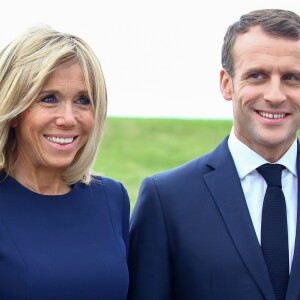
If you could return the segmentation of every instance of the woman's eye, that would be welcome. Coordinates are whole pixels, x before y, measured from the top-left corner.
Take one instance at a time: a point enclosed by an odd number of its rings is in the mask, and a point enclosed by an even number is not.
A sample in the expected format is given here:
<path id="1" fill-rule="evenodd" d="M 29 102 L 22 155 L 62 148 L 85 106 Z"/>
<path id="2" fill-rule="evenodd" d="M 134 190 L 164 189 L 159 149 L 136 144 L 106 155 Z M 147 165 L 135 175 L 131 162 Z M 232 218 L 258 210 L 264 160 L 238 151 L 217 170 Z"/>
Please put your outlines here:
<path id="1" fill-rule="evenodd" d="M 90 105 L 90 103 L 91 103 L 89 98 L 86 96 L 80 96 L 78 100 L 77 99 L 77 103 L 78 103 L 82 105 Z"/>
<path id="2" fill-rule="evenodd" d="M 48 103 L 55 103 L 56 101 L 56 99 L 54 95 L 48 95 L 44 97 L 41 99 L 41 102 Z"/>

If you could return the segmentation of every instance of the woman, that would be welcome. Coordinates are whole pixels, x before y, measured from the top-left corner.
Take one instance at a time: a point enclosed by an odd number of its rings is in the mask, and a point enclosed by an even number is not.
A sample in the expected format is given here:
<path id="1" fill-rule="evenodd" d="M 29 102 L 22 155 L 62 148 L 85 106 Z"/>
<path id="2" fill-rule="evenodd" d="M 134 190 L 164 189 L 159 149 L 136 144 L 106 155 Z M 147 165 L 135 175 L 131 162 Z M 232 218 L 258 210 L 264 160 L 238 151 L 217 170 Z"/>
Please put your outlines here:
<path id="1" fill-rule="evenodd" d="M 48 27 L 38 27 L 29 30 L 10 43 L 0 54 L 0 168 L 1 172 L 0 191 L 0 299 L 51 299 L 60 300 L 91 299 L 119 300 L 126 299 L 128 281 L 127 260 L 127 251 L 129 204 L 127 193 L 122 184 L 110 179 L 91 174 L 91 168 L 103 130 L 106 114 L 106 92 L 104 80 L 99 62 L 90 47 L 81 39 L 75 36 L 58 32 Z"/>

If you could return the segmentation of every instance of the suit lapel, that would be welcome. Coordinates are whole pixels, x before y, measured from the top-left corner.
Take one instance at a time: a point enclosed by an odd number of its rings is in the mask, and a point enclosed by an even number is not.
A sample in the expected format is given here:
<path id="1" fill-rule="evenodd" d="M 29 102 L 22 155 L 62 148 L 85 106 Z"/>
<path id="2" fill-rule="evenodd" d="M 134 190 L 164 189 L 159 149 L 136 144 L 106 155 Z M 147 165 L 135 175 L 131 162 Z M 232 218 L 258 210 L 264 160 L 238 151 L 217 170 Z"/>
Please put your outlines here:
<path id="1" fill-rule="evenodd" d="M 299 298 L 300 292 L 300 149 L 299 142 L 298 140 L 297 161 L 297 165 L 298 187 L 298 199 L 297 218 L 295 247 L 293 259 L 290 276 L 287 294 L 286 299 L 289 300 L 294 300 Z"/>
<path id="2" fill-rule="evenodd" d="M 208 163 L 214 170 L 203 177 L 219 209 L 225 224 L 240 255 L 249 271 L 252 275 L 259 288 L 266 299 L 275 299 L 275 297 L 272 286 L 261 250 L 251 219 L 247 206 L 238 175 L 231 155 L 227 145 L 227 139 L 225 139 L 222 144 L 211 153 Z"/>

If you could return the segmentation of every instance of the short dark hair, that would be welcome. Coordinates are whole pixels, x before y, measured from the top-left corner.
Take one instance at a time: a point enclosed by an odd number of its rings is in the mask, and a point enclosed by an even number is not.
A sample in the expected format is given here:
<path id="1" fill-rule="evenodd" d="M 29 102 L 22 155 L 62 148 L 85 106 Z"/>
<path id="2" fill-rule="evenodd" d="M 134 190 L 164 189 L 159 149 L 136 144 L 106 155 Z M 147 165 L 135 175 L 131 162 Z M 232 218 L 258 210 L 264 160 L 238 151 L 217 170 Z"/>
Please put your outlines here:
<path id="1" fill-rule="evenodd" d="M 244 15 L 242 15 L 238 21 L 229 26 L 225 35 L 222 50 L 222 65 L 224 69 L 228 72 L 231 77 L 234 73 L 232 51 L 233 46 L 236 39 L 239 34 L 247 32 L 250 28 L 259 25 L 264 32 L 271 35 L 275 36 L 284 37 L 289 39 L 298 40 L 300 39 L 300 17 L 295 13 L 291 11 L 278 9 L 265 9 L 261 10 L 256 10 Z"/>

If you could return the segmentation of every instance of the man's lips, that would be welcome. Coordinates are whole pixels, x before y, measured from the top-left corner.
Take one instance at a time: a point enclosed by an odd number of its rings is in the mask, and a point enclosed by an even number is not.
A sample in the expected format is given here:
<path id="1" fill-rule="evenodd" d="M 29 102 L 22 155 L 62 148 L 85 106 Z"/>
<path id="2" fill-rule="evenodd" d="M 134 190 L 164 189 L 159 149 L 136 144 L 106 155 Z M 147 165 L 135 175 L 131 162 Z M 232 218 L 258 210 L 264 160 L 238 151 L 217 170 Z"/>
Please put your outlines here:
<path id="1" fill-rule="evenodd" d="M 285 113 L 270 113 L 262 111 L 258 111 L 258 114 L 264 118 L 269 119 L 282 119 L 286 117 L 288 115 Z"/>

